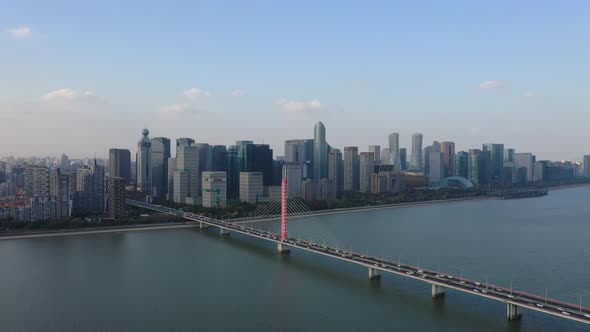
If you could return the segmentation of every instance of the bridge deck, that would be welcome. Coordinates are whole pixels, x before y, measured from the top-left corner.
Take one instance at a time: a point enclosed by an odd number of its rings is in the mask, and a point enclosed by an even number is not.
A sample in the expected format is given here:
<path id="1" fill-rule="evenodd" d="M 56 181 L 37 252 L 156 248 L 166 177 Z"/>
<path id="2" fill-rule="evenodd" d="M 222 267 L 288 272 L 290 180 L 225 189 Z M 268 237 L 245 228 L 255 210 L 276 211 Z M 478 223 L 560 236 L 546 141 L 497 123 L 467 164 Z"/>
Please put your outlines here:
<path id="1" fill-rule="evenodd" d="M 563 318 L 590 324 L 590 308 L 539 296 L 494 285 L 446 274 L 441 274 L 437 272 L 393 261 L 344 250 L 306 241 L 291 238 L 284 241 L 276 234 L 248 227 L 240 223 L 227 222 L 161 206 L 133 200 L 127 200 L 127 204 L 163 213 L 167 213 L 190 220 L 200 222 L 208 225 L 222 228 L 253 237 L 277 243 L 337 259 L 385 272 L 456 290 L 470 294 L 491 299 Z"/>

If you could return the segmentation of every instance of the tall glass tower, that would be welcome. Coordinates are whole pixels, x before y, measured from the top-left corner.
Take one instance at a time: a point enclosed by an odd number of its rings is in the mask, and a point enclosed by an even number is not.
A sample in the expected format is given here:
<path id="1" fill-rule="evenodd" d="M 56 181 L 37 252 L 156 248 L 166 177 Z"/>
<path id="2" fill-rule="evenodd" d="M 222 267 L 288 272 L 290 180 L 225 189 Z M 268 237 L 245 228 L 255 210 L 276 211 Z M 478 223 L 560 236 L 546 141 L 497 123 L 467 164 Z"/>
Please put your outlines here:
<path id="1" fill-rule="evenodd" d="M 142 131 L 142 137 L 138 143 L 138 150 L 136 156 L 136 166 L 137 186 L 138 190 L 148 193 L 151 193 L 152 184 L 151 153 L 151 141 L 149 137 L 149 130 L 145 128 Z"/>
<path id="2" fill-rule="evenodd" d="M 422 147 L 423 135 L 420 133 L 413 133 L 412 136 L 412 147 L 410 163 L 410 170 L 416 170 L 418 171 L 422 169 L 422 160 L 423 162 L 422 153 Z"/>
<path id="3" fill-rule="evenodd" d="M 326 142 L 326 131 L 325 127 L 321 121 L 315 125 L 314 130 L 314 175 L 315 179 L 319 179 L 328 178 L 328 146 Z"/>
<path id="4" fill-rule="evenodd" d="M 400 151 L 399 144 L 399 134 L 397 133 L 391 133 L 388 137 L 389 141 L 390 157 L 390 161 L 393 166 L 394 164 L 394 170 L 399 171 L 403 169 L 401 161 Z"/>

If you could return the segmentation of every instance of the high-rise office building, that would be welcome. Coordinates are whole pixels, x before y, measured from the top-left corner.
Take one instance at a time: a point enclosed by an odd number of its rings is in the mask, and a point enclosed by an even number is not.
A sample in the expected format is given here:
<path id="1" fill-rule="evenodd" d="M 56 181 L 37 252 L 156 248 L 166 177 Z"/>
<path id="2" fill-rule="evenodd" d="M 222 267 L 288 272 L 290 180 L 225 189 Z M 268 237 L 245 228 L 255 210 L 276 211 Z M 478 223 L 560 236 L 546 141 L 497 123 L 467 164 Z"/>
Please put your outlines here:
<path id="1" fill-rule="evenodd" d="M 202 172 L 211 171 L 212 165 L 212 146 L 207 143 L 195 143 L 191 145 L 198 147 L 197 148 L 198 152 L 199 170 L 200 174 L 199 175 L 201 178 Z"/>
<path id="2" fill-rule="evenodd" d="M 444 153 L 442 152 L 430 152 L 428 159 L 429 161 L 429 167 L 430 171 L 428 179 L 430 184 L 433 184 L 438 182 L 444 178 L 445 171 L 444 162 L 445 164 Z"/>
<path id="3" fill-rule="evenodd" d="M 234 198 L 239 196 L 240 170 L 239 155 L 239 151 L 240 147 L 236 145 L 230 145 L 227 151 L 227 191 L 228 197 Z"/>
<path id="4" fill-rule="evenodd" d="M 314 156 L 313 160 L 314 166 L 314 178 L 319 180 L 328 177 L 328 145 L 326 142 L 326 131 L 325 127 L 321 121 L 315 125 L 314 130 Z"/>
<path id="5" fill-rule="evenodd" d="M 167 197 L 166 195 L 167 200 L 173 200 L 174 192 L 174 173 L 177 169 L 176 158 L 174 157 L 175 158 L 170 158 L 168 161 L 168 176 L 167 174 L 168 180 L 168 188 Z"/>
<path id="6" fill-rule="evenodd" d="M 514 158 L 515 150 L 516 149 L 510 148 L 504 150 L 504 162 L 514 162 Z"/>
<path id="7" fill-rule="evenodd" d="M 503 177 L 504 173 L 504 160 L 505 162 L 504 153 L 504 144 L 500 144 L 486 143 L 488 144 L 483 144 L 482 149 L 484 151 L 490 151 L 491 155 L 491 170 L 490 170 L 492 181 L 496 182 L 500 181 Z"/>
<path id="8" fill-rule="evenodd" d="M 444 177 L 448 177 L 454 175 L 454 166 L 455 146 L 455 142 L 445 141 L 440 144 L 441 151 L 439 151 L 443 153 L 444 171 Z"/>
<path id="9" fill-rule="evenodd" d="M 212 147 L 212 151 L 211 155 L 212 159 L 211 164 L 211 170 L 213 171 L 217 171 L 226 172 L 227 170 L 227 149 L 225 145 L 215 145 Z"/>
<path id="10" fill-rule="evenodd" d="M 368 148 L 368 152 L 372 152 L 374 155 L 374 163 L 380 163 L 381 159 L 381 147 L 378 145 L 369 145 Z"/>
<path id="11" fill-rule="evenodd" d="M 405 148 L 400 148 L 400 159 L 402 170 L 404 170 L 404 171 L 408 169 L 407 158 L 407 149 Z"/>
<path id="12" fill-rule="evenodd" d="M 173 201 L 179 203 L 187 203 L 187 198 L 190 198 L 189 203 L 195 204 L 197 197 L 199 197 L 200 187 L 200 177 L 198 157 L 198 148 L 192 144 L 190 145 L 181 145 L 177 146 L 176 155 L 176 170 L 174 173 L 174 190 Z"/>
<path id="13" fill-rule="evenodd" d="M 105 201 L 104 174 L 104 167 L 98 164 L 95 159 L 91 167 L 87 166 L 77 169 L 75 184 L 76 188 L 74 210 L 76 214 L 82 216 L 93 213 L 103 213 L 105 210 L 104 205 Z"/>
<path id="14" fill-rule="evenodd" d="M 240 183 L 239 187 L 240 193 L 240 201 L 245 202 L 252 204 L 255 204 L 259 202 L 263 195 L 263 172 L 240 172 Z"/>
<path id="15" fill-rule="evenodd" d="M 116 220 L 122 218 L 125 204 L 125 186 L 126 180 L 121 177 L 108 177 L 107 182 L 107 213 L 109 217 Z"/>
<path id="16" fill-rule="evenodd" d="M 125 179 L 128 183 L 132 181 L 131 174 L 131 155 L 129 149 L 122 149 L 111 148 L 109 151 L 109 167 L 108 169 L 110 177 L 121 177 Z"/>
<path id="17" fill-rule="evenodd" d="M 401 171 L 403 169 L 401 161 L 400 149 L 399 144 L 399 133 L 391 133 L 388 137 L 390 153 L 390 164 L 394 165 L 394 169 L 397 171 Z"/>
<path id="18" fill-rule="evenodd" d="M 171 157 L 170 148 L 170 139 L 162 137 L 158 137 L 151 139 L 151 152 L 152 196 L 164 198 L 168 195 L 168 161 Z"/>
<path id="19" fill-rule="evenodd" d="M 44 197 L 49 196 L 49 169 L 44 166 L 27 166 L 24 172 L 25 192 L 26 196 L 33 197 Z"/>
<path id="20" fill-rule="evenodd" d="M 292 195 L 299 196 L 300 188 L 301 184 L 303 180 L 303 175 L 302 164 L 295 162 L 288 162 L 283 165 L 283 176 L 287 180 L 288 195 Z"/>
<path id="21" fill-rule="evenodd" d="M 380 163 L 386 165 L 390 165 L 391 163 L 391 153 L 389 148 L 384 148 L 381 150 L 380 157 Z"/>
<path id="22" fill-rule="evenodd" d="M 530 153 L 516 153 L 514 154 L 515 166 L 517 169 L 526 168 L 526 181 L 530 182 L 534 180 L 534 161 L 535 163 L 534 156 Z"/>
<path id="23" fill-rule="evenodd" d="M 359 158 L 359 192 L 371 192 L 371 175 L 374 169 L 374 154 L 371 152 L 361 152 Z"/>
<path id="24" fill-rule="evenodd" d="M 211 171 L 207 172 L 202 172 L 202 199 L 203 207 L 216 208 L 225 208 L 227 199 L 226 188 L 227 190 L 226 181 L 226 172 L 220 171 Z"/>
<path id="25" fill-rule="evenodd" d="M 341 151 L 338 149 L 333 149 L 330 153 L 328 162 L 329 168 L 328 175 L 328 179 L 333 180 L 336 184 L 336 191 L 339 195 L 344 189 L 344 170 L 343 157 Z"/>
<path id="26" fill-rule="evenodd" d="M 152 184 L 152 177 L 151 170 L 152 172 L 151 153 L 151 141 L 149 138 L 149 130 L 144 128 L 142 131 L 142 137 L 138 143 L 138 150 L 136 156 L 136 168 L 137 186 L 138 190 L 151 194 Z"/>
<path id="27" fill-rule="evenodd" d="M 344 170 L 343 177 L 344 175 L 343 186 L 344 191 L 359 191 L 359 162 L 358 147 L 353 146 L 344 147 L 344 157 L 343 155 Z"/>
<path id="28" fill-rule="evenodd" d="M 464 151 L 459 151 L 461 152 L 457 152 L 454 158 L 454 162 L 453 173 L 454 176 L 460 176 L 466 178 L 468 178 L 468 165 L 469 155 L 468 153 Z"/>
<path id="29" fill-rule="evenodd" d="M 590 177 L 590 155 L 585 155 L 583 158 L 583 176 L 586 177 Z"/>
<path id="30" fill-rule="evenodd" d="M 313 170 L 314 148 L 314 139 L 296 139 L 292 140 L 285 140 L 285 162 L 290 163 L 294 162 L 298 163 L 302 165 L 303 174 L 304 178 L 313 178 Z"/>
<path id="31" fill-rule="evenodd" d="M 413 133 L 412 136 L 412 150 L 410 162 L 410 170 L 418 171 L 422 170 L 422 165 L 423 161 L 422 154 L 422 145 L 423 135 L 420 133 Z"/>
<path id="32" fill-rule="evenodd" d="M 490 184 L 491 179 L 491 175 L 490 171 L 491 167 L 491 151 L 482 151 L 478 149 L 469 149 L 468 170 L 468 179 L 476 186 L 484 186 Z"/>

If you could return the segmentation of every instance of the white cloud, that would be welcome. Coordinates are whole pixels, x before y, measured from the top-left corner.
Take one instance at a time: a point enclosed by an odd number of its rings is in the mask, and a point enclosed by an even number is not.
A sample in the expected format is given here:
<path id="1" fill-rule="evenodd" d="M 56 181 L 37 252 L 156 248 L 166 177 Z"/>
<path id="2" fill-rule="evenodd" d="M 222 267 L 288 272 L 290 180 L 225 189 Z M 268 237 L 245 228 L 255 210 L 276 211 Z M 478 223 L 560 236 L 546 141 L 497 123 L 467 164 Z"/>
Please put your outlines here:
<path id="1" fill-rule="evenodd" d="M 317 99 L 313 99 L 308 102 L 304 101 L 293 100 L 289 100 L 281 97 L 277 103 L 283 111 L 291 113 L 307 113 L 311 111 L 316 111 L 322 109 L 321 102 Z"/>
<path id="2" fill-rule="evenodd" d="M 246 91 L 239 89 L 234 89 L 231 93 L 232 96 L 235 97 L 241 97 L 246 95 Z"/>
<path id="3" fill-rule="evenodd" d="M 173 115 L 194 114 L 200 113 L 202 112 L 193 106 L 185 103 L 186 104 L 176 104 L 164 106 L 160 108 L 160 113 L 163 115 Z"/>
<path id="4" fill-rule="evenodd" d="M 32 36 L 32 31 L 30 27 L 22 25 L 17 27 L 7 29 L 7 31 L 12 37 L 17 38 L 27 38 Z"/>
<path id="5" fill-rule="evenodd" d="M 496 89 L 502 86 L 502 85 L 499 81 L 491 80 L 487 80 L 489 81 L 485 81 L 479 84 L 479 89 L 485 90 L 490 89 Z"/>
<path id="6" fill-rule="evenodd" d="M 525 97 L 535 97 L 538 95 L 533 91 L 529 90 L 527 91 L 522 95 Z"/>
<path id="7" fill-rule="evenodd" d="M 48 93 L 41 98 L 47 102 L 89 102 L 100 101 L 100 98 L 90 91 L 77 91 L 73 89 L 69 88 L 63 88 Z"/>
<path id="8" fill-rule="evenodd" d="M 191 88 L 184 91 L 183 94 L 185 98 L 191 100 L 203 97 L 211 97 L 212 95 L 211 91 L 199 88 Z"/>

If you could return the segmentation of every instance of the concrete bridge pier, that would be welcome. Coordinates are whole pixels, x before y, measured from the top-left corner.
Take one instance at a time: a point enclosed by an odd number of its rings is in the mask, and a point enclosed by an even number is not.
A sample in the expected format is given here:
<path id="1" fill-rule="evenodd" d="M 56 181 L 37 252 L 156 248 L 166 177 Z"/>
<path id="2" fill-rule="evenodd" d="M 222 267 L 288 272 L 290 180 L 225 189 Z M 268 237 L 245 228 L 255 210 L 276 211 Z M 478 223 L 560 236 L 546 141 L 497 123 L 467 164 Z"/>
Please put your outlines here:
<path id="1" fill-rule="evenodd" d="M 369 268 L 368 272 L 369 278 L 370 280 L 379 279 L 380 279 L 381 275 L 380 276 L 380 271 L 374 268 L 370 267 Z"/>
<path id="2" fill-rule="evenodd" d="M 209 226 L 210 225 L 200 222 L 199 223 L 199 228 L 202 229 L 207 229 Z"/>
<path id="3" fill-rule="evenodd" d="M 277 252 L 281 254 L 286 254 L 290 252 L 290 249 L 285 245 L 281 242 L 278 242 L 277 245 Z"/>
<path id="4" fill-rule="evenodd" d="M 514 304 L 510 303 L 507 303 L 507 316 L 508 320 L 516 320 L 521 318 L 521 315 L 518 311 L 518 306 Z"/>
<path id="5" fill-rule="evenodd" d="M 432 298 L 439 298 L 444 297 L 445 293 L 444 294 L 444 289 L 442 286 L 434 284 L 432 284 Z"/>
<path id="6" fill-rule="evenodd" d="M 229 236 L 229 234 L 230 234 L 228 230 L 222 227 L 220 227 L 220 234 L 222 237 Z"/>

